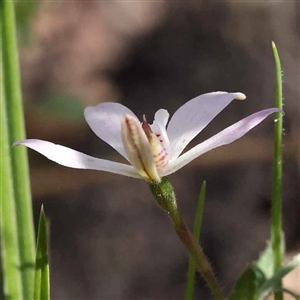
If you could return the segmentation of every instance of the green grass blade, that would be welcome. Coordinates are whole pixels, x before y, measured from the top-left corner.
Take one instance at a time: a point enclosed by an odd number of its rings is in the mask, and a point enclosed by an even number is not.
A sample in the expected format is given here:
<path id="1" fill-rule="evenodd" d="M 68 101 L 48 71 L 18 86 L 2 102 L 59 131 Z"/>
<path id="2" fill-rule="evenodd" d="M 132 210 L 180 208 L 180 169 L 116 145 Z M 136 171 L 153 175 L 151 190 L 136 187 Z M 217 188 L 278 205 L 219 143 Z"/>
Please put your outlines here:
<path id="1" fill-rule="evenodd" d="M 48 248 L 48 244 L 47 223 L 46 218 L 43 207 L 42 205 L 41 209 L 38 229 L 37 248 L 36 256 L 35 273 L 34 296 L 34 300 L 45 300 L 50 299 L 50 282 L 49 269 Z"/>
<path id="2" fill-rule="evenodd" d="M 15 202 L 18 231 L 18 238 L 20 253 L 21 269 L 22 273 L 23 295 L 23 299 L 29 299 L 33 296 L 34 262 L 35 253 L 34 232 L 31 197 L 28 170 L 27 153 L 25 148 L 11 148 L 11 160 Z M 2 36 L 3 50 L 3 56 L 4 84 L 9 136 L 9 143 L 11 146 L 15 140 L 25 139 L 25 133 L 23 112 L 21 94 L 19 67 L 17 47 L 15 22 L 14 7 L 13 1 L 0 0 L 2 15 L 2 26 L 3 32 Z"/>
<path id="3" fill-rule="evenodd" d="M 5 97 L 2 58 L 2 39 L 0 39 L 0 85 L 1 89 L 0 100 L 0 126 L 1 130 L 0 137 L 0 173 L 1 177 L 0 184 L 1 188 L 0 199 L 0 233 L 1 255 L 1 264 L 3 276 L 2 280 L 3 288 L 3 292 L 5 299 L 22 299 L 23 295 L 21 274 L 20 267 L 19 246 L 18 242 L 17 225 L 13 187 L 12 174 L 10 156 L 10 146 L 8 136 L 7 120 L 5 102 Z M 2 35 L 2 21 L 0 24 L 0 38 Z M 0 9 L 0 21 L 3 17 L 2 12 Z"/>
<path id="4" fill-rule="evenodd" d="M 273 260 L 274 274 L 281 268 L 282 264 L 282 253 L 281 249 L 282 241 L 282 146 L 282 128 L 283 118 L 281 113 L 277 113 L 276 116 L 275 130 L 274 145 L 273 172 L 272 195 L 272 210 L 271 233 L 271 238 L 273 254 Z M 281 65 L 278 52 L 276 46 L 274 42 L 272 42 L 272 47 L 275 61 L 276 69 L 276 107 L 282 109 L 283 100 L 282 97 L 282 72 Z M 283 296 L 282 292 L 277 292 L 275 295 L 275 300 L 282 300 Z M 278 288 L 282 287 L 281 286 L 281 282 L 278 283 Z"/>
<path id="5" fill-rule="evenodd" d="M 204 207 L 205 198 L 206 186 L 206 181 L 203 181 L 200 193 L 197 209 L 194 224 L 193 234 L 196 239 L 198 240 L 200 236 L 201 227 L 202 223 L 202 219 Z M 196 265 L 193 259 L 190 256 L 189 263 L 187 280 L 187 284 L 185 298 L 187 300 L 192 300 L 194 297 L 194 281 L 195 277 Z"/>
<path id="6" fill-rule="evenodd" d="M 289 295 L 296 300 L 300 300 L 300 295 L 288 289 L 284 288 L 283 287 L 282 292 L 287 294 Z"/>

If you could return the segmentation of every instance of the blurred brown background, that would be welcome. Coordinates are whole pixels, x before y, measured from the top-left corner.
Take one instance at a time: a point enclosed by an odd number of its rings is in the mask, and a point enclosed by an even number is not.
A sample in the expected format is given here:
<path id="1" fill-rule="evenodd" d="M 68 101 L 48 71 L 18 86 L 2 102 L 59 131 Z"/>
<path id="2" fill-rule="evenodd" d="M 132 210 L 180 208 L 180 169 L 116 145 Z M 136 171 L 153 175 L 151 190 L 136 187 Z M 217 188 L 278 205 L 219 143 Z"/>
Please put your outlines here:
<path id="1" fill-rule="evenodd" d="M 120 102 L 129 107 L 140 117 L 145 113 L 150 121 L 157 108 L 166 108 L 171 113 L 191 98 L 209 91 L 240 91 L 248 95 L 245 102 L 234 102 L 211 123 L 190 145 L 194 145 L 253 112 L 275 106 L 275 70 L 271 46 L 272 39 L 276 42 L 283 64 L 285 105 L 284 134 L 283 218 L 288 251 L 293 251 L 299 244 L 300 213 L 299 198 L 299 1 L 202 1 L 194 2 L 162 1 L 58 1 L 18 2 L 19 38 L 27 132 L 28 138 L 40 138 L 64 145 L 97 157 L 121 160 L 117 153 L 94 135 L 85 122 L 83 116 L 83 107 L 106 101 Z M 187 256 L 171 227 L 168 218 L 153 201 L 145 182 L 101 172 L 69 169 L 55 164 L 30 150 L 32 189 L 36 220 L 41 203 L 44 203 L 51 230 L 51 263 L 52 299 L 184 299 L 187 265 Z M 237 142 L 210 152 L 170 177 L 177 192 L 179 205 L 186 220 L 192 226 L 199 190 L 203 180 L 207 180 L 207 192 L 201 241 L 226 292 L 230 291 L 237 276 L 265 247 L 269 233 L 273 131 L 273 115 Z M 210 299 L 204 284 L 198 275 L 196 285 L 196 296 L 200 299 Z"/>

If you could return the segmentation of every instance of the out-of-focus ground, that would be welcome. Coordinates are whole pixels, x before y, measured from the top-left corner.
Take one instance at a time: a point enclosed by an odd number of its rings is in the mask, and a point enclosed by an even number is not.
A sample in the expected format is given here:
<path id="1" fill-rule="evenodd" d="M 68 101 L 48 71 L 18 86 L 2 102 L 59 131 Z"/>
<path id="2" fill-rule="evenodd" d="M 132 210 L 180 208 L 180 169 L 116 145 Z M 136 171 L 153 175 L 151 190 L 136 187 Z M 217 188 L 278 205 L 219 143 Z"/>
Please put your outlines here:
<path id="1" fill-rule="evenodd" d="M 171 113 L 188 100 L 202 93 L 219 90 L 244 92 L 248 98 L 243 102 L 235 101 L 210 124 L 191 145 L 203 140 L 236 121 L 256 111 L 274 106 L 275 92 L 275 71 L 271 45 L 272 39 L 276 42 L 283 64 L 285 105 L 283 153 L 283 220 L 288 251 L 294 251 L 300 240 L 299 173 L 299 1 L 223 1 L 219 2 L 149 1 L 130 2 L 124 1 L 43 1 L 37 2 L 26 28 L 20 24 L 20 56 L 28 138 L 46 139 L 98 157 L 120 160 L 118 154 L 95 136 L 84 121 L 82 112 L 84 107 L 106 101 L 118 101 L 129 107 L 140 117 L 145 113 L 150 121 L 157 108 L 164 107 Z M 153 201 L 146 183 L 115 175 L 93 171 L 68 169 L 50 162 L 43 157 L 30 151 L 32 189 L 36 216 L 42 202 L 50 222 L 51 236 L 51 265 L 52 299 L 183 299 L 187 267 L 187 256 L 173 231 L 166 216 Z M 170 177 L 177 193 L 179 205 L 188 224 L 192 226 L 201 181 L 206 180 L 208 184 L 201 241 L 226 292 L 230 291 L 235 280 L 249 262 L 253 261 L 264 248 L 269 237 L 273 128 L 273 115 L 236 143 L 211 151 Z M 198 275 L 196 285 L 196 298 L 210 299 L 204 284 Z M 293 290 L 299 290 L 299 270 L 295 270 Z"/>

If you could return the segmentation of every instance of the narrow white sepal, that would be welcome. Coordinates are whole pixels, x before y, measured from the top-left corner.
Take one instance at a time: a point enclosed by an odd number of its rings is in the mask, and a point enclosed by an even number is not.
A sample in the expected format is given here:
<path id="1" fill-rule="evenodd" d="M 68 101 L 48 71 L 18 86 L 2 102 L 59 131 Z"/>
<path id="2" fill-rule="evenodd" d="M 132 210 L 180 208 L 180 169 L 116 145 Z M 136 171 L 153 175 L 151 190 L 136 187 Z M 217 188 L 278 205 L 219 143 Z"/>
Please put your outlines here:
<path id="1" fill-rule="evenodd" d="M 263 121 L 267 117 L 271 114 L 277 112 L 282 112 L 282 110 L 275 108 L 270 108 L 255 113 L 251 115 L 228 127 L 222 131 L 205 141 L 199 144 L 173 161 L 171 161 L 167 167 L 161 172 L 160 176 L 166 176 L 175 172 L 183 167 L 189 163 L 193 160 L 205 153 L 215 148 L 231 143 L 245 135 L 249 131 Z"/>
<path id="2" fill-rule="evenodd" d="M 242 93 L 212 92 L 213 93 L 208 93 L 198 96 L 187 102 L 183 105 L 175 112 L 170 121 L 167 128 L 168 137 L 169 137 L 171 153 L 170 154 L 170 159 L 175 160 L 182 152 L 192 139 L 200 133 L 217 115 L 235 99 L 239 100 L 243 100 L 247 97 Z"/>
<path id="3" fill-rule="evenodd" d="M 87 169 L 103 171 L 114 173 L 131 177 L 141 179 L 141 177 L 135 170 L 132 166 L 127 165 L 120 163 L 93 157 L 69 148 L 64 146 L 59 145 L 46 141 L 35 139 L 27 139 L 25 140 L 18 141 L 13 144 L 14 146 L 23 145 L 36 151 L 43 155 L 49 159 L 61 165 L 72 168 L 83 169 Z"/>

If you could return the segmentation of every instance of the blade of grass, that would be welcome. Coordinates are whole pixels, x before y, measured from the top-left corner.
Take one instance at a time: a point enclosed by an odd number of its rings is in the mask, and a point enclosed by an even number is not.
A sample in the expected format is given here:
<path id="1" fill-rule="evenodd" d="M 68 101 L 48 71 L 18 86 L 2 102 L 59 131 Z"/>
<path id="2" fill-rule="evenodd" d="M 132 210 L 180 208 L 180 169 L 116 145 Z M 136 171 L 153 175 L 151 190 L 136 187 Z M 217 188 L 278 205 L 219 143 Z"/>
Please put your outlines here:
<path id="1" fill-rule="evenodd" d="M 288 289 L 284 288 L 283 287 L 282 292 L 287 294 L 291 296 L 296 300 L 300 300 L 300 295 Z"/>
<path id="2" fill-rule="evenodd" d="M 15 209 L 15 205 L 13 189 L 12 173 L 11 166 L 7 122 L 5 102 L 4 80 L 3 76 L 2 53 L 2 39 L 0 39 L 0 88 L 1 86 L 0 117 L 1 122 L 0 126 L 1 130 L 0 139 L 0 173 L 1 177 L 0 184 L 1 188 L 0 201 L 0 233 L 1 255 L 1 266 L 3 273 L 2 283 L 3 285 L 3 296 L 7 299 L 22 299 L 23 295 L 21 274 L 20 269 L 20 263 L 18 237 L 17 230 L 18 232 Z M 2 36 L 2 21 L 0 24 L 0 36 Z M 2 20 L 3 16 L 0 9 L 0 20 Z"/>
<path id="3" fill-rule="evenodd" d="M 205 198 L 206 186 L 206 181 L 203 181 L 201 188 L 198 204 L 194 223 L 193 235 L 197 241 L 198 240 L 199 240 L 202 222 L 202 219 L 204 207 Z M 187 300 L 192 300 L 194 297 L 194 281 L 195 277 L 196 265 L 193 259 L 190 256 L 189 263 L 187 280 L 187 284 L 185 298 Z"/>
<path id="4" fill-rule="evenodd" d="M 36 257 L 35 272 L 34 295 L 34 300 L 46 300 L 50 299 L 50 283 L 49 270 L 48 247 L 48 236 L 46 216 L 45 215 L 43 205 L 41 208 L 39 222 L 38 230 L 37 247 Z"/>
<path id="5" fill-rule="evenodd" d="M 34 236 L 34 230 L 28 168 L 27 153 L 25 148 L 18 148 L 11 149 L 11 160 L 15 202 L 18 233 L 18 240 L 20 252 L 20 256 L 23 288 L 23 299 L 28 299 L 32 298 L 33 294 L 34 266 L 35 249 Z M 4 83 L 9 136 L 8 137 L 10 146 L 17 140 L 25 139 L 25 131 L 21 92 L 19 67 L 17 47 L 14 7 L 13 1 L 0 0 L 2 15 L 2 20 L 3 32 L 2 36 L 3 50 L 3 65 L 5 84 Z"/>
<path id="6" fill-rule="evenodd" d="M 274 273 L 277 273 L 280 269 L 282 265 L 282 251 L 281 247 L 282 243 L 282 151 L 281 147 L 282 143 L 282 113 L 276 113 L 274 141 L 273 175 L 272 190 L 272 210 L 271 233 L 271 238 L 273 254 L 273 261 Z M 272 47 L 275 61 L 276 69 L 276 107 L 282 109 L 283 100 L 282 97 L 282 72 L 280 60 L 278 52 L 276 46 L 274 42 L 272 42 Z M 283 300 L 283 293 L 278 291 L 275 295 L 275 300 Z M 282 285 L 281 282 L 278 285 L 279 290 Z"/>

